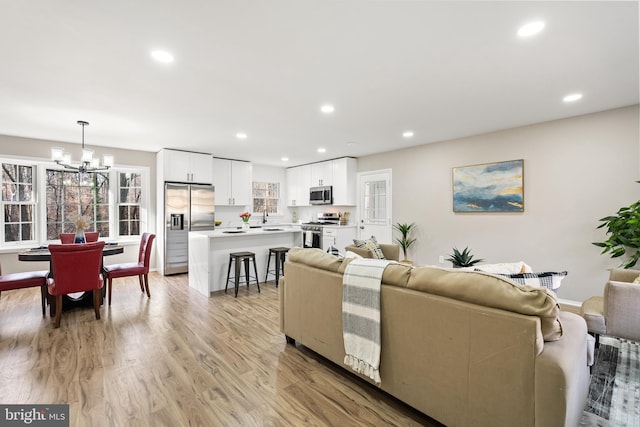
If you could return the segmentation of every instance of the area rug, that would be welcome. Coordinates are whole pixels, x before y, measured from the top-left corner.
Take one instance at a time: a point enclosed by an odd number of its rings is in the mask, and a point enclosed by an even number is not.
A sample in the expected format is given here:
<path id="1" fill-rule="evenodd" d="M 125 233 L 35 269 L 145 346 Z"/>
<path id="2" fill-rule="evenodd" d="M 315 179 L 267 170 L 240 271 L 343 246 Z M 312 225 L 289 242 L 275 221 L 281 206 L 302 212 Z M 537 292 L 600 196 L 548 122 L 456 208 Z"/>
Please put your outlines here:
<path id="1" fill-rule="evenodd" d="M 588 400 L 580 425 L 582 427 L 608 427 L 613 426 L 640 427 L 640 344 L 625 340 L 607 337 L 600 337 L 600 346 L 596 349 L 595 360 L 592 372 Z"/>

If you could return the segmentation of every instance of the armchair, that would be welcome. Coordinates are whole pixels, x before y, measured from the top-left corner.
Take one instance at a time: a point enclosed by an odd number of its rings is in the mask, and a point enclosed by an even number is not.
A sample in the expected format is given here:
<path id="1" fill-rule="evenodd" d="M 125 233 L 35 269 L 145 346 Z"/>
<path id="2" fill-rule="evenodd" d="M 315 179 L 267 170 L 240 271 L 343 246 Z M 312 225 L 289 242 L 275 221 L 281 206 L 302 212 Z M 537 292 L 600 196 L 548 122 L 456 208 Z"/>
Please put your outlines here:
<path id="1" fill-rule="evenodd" d="M 99 236 L 99 232 L 85 232 L 85 241 L 86 243 L 90 243 L 98 241 Z"/>
<path id="2" fill-rule="evenodd" d="M 59 236 L 62 244 L 73 244 L 75 240 L 75 233 L 60 233 L 60 235 Z"/>
<path id="3" fill-rule="evenodd" d="M 599 340 L 599 335 L 608 335 L 640 342 L 640 304 L 640 284 L 632 283 L 640 274 L 640 270 L 613 268 L 610 273 L 609 281 L 605 284 L 604 296 L 595 296 L 584 301 L 581 307 L 581 314 L 587 324 L 588 331 L 596 336 L 596 344 Z"/>
<path id="4" fill-rule="evenodd" d="M 49 294 L 55 296 L 55 328 L 59 327 L 60 323 L 62 307 L 62 295 L 84 291 L 93 291 L 93 302 L 96 319 L 100 320 L 100 305 L 101 295 L 99 291 L 103 286 L 103 279 L 101 274 L 103 251 L 105 241 L 79 245 L 71 244 L 49 244 L 53 277 L 48 279 L 48 288 Z"/>
<path id="5" fill-rule="evenodd" d="M 150 298 L 150 293 L 149 289 L 148 276 L 152 244 L 156 234 L 144 233 L 141 238 L 138 261 L 137 263 L 127 263 L 108 265 L 104 267 L 105 275 L 105 281 L 107 281 L 108 300 L 108 304 L 111 305 L 112 286 L 112 280 L 115 278 L 133 276 L 138 276 L 141 291 L 145 293 L 145 287 L 148 298 Z"/>
<path id="6" fill-rule="evenodd" d="M 42 314 L 45 316 L 46 282 L 49 271 L 37 271 L 18 273 L 14 273 L 3 275 L 0 268 L 0 294 L 5 291 L 34 287 L 40 287 L 41 295 Z"/>

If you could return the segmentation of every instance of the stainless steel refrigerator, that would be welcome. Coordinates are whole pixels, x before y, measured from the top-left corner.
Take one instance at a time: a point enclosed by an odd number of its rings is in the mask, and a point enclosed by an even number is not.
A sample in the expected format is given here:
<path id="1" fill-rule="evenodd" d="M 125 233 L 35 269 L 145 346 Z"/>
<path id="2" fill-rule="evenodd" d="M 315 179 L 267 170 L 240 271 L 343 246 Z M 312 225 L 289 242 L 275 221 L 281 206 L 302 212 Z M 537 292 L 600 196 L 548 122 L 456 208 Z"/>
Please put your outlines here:
<path id="1" fill-rule="evenodd" d="M 188 235 L 189 231 L 213 230 L 215 219 L 215 197 L 214 187 L 210 185 L 170 183 L 165 183 L 164 202 L 165 229 L 164 234 L 164 275 L 183 273 L 188 272 Z"/>

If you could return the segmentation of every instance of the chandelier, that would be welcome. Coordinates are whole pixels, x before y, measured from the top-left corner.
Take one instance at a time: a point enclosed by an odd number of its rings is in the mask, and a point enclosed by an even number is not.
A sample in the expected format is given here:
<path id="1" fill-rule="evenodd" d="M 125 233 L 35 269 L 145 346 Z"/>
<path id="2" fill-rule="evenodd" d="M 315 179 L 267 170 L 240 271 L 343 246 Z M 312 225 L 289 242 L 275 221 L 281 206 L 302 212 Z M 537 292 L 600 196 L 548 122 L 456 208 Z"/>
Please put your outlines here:
<path id="1" fill-rule="evenodd" d="M 102 171 L 106 170 L 113 166 L 114 162 L 114 158 L 110 155 L 104 155 L 101 167 L 99 158 L 93 158 L 93 150 L 85 149 L 84 138 L 84 127 L 89 125 L 89 123 L 85 121 L 77 121 L 78 124 L 82 126 L 82 152 L 81 163 L 76 165 L 72 164 L 71 155 L 70 153 L 65 153 L 63 149 L 54 147 L 51 154 L 53 161 L 66 169 L 76 171 L 83 173 Z"/>

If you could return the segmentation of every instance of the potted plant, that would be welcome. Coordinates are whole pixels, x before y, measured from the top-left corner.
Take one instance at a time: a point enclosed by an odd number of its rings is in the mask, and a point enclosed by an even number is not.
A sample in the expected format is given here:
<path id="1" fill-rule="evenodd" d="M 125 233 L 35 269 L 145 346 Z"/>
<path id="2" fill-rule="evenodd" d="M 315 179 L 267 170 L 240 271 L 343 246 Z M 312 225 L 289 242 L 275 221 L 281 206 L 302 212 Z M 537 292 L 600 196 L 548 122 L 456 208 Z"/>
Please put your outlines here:
<path id="1" fill-rule="evenodd" d="M 609 236 L 607 240 L 603 242 L 594 242 L 593 244 L 603 248 L 601 254 L 610 253 L 611 258 L 617 258 L 622 256 L 629 250 L 634 251 L 628 260 L 622 262 L 621 267 L 629 269 L 634 266 L 640 258 L 640 200 L 628 206 L 620 208 L 615 215 L 608 216 L 600 219 L 601 224 L 596 228 L 607 228 L 606 232 Z"/>
<path id="2" fill-rule="evenodd" d="M 400 262 L 408 264 L 412 264 L 412 262 L 407 259 L 407 250 L 415 243 L 416 239 L 410 236 L 411 232 L 415 229 L 415 223 L 408 224 L 406 223 L 398 223 L 394 225 L 393 224 L 393 228 L 400 233 L 400 237 L 396 237 L 393 242 L 397 243 L 403 250 L 404 259 Z"/>
<path id="3" fill-rule="evenodd" d="M 466 247 L 461 253 L 457 248 L 453 247 L 453 252 L 447 260 L 448 261 L 452 262 L 454 268 L 466 267 L 470 267 L 480 262 L 484 261 L 484 259 L 473 259 L 473 254 L 472 256 L 468 247 Z"/>

